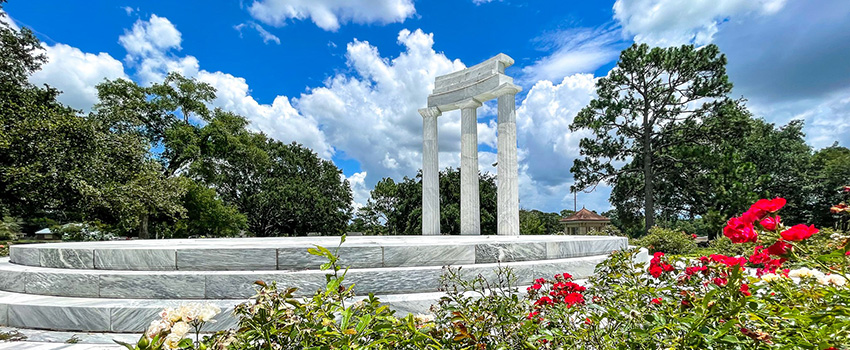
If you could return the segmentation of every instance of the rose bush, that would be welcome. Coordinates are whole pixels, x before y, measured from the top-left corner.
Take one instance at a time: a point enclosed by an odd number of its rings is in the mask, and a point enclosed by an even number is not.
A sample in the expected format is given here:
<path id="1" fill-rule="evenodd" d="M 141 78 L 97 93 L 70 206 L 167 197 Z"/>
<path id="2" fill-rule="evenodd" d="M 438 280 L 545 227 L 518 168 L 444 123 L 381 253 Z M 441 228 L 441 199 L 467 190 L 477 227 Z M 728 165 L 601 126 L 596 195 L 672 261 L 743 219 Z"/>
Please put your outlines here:
<path id="1" fill-rule="evenodd" d="M 294 289 L 281 289 L 262 283 L 256 297 L 236 309 L 240 328 L 211 336 L 201 347 L 222 349 L 633 349 L 850 349 L 850 289 L 848 283 L 849 238 L 844 233 L 823 231 L 804 225 L 786 226 L 779 215 L 784 199 L 761 200 L 740 216 L 730 219 L 723 235 L 729 240 L 747 248 L 741 256 L 714 254 L 697 258 L 675 257 L 656 251 L 648 262 L 640 262 L 637 249 L 612 253 L 587 281 L 576 281 L 567 273 L 537 279 L 529 286 L 518 288 L 512 269 L 500 267 L 493 274 L 470 276 L 461 268 L 446 268 L 440 289 L 446 294 L 432 309 L 434 315 L 397 317 L 373 295 L 352 303 L 352 286 L 344 286 L 345 271 L 337 266 L 338 256 L 321 246 L 309 251 L 329 259 L 321 268 L 329 271 L 326 288 L 305 299 L 293 298 Z M 165 335 L 165 327 L 157 325 L 148 333 Z"/>
<path id="2" fill-rule="evenodd" d="M 159 318 L 152 321 L 147 330 L 136 344 L 131 344 L 115 341 L 131 350 L 189 349 L 204 348 L 207 347 L 201 343 L 200 334 L 204 324 L 215 322 L 214 317 L 222 311 L 213 304 L 191 303 L 182 305 L 176 308 L 166 308 L 160 313 Z M 194 331 L 195 339 L 188 338 L 190 331 Z"/>

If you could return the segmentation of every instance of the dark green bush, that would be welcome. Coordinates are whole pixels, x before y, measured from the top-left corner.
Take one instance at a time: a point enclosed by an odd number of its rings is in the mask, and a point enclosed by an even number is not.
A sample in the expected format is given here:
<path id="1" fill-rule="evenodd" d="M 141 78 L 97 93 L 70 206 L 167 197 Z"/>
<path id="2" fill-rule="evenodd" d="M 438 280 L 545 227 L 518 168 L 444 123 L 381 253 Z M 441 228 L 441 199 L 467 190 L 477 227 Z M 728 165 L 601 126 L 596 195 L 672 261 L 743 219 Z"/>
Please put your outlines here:
<path id="1" fill-rule="evenodd" d="M 687 254 L 693 252 L 697 247 L 692 235 L 682 231 L 677 231 L 656 227 L 652 227 L 646 236 L 635 241 L 639 246 L 646 247 L 651 253 L 658 252 L 663 252 L 669 254 Z"/>

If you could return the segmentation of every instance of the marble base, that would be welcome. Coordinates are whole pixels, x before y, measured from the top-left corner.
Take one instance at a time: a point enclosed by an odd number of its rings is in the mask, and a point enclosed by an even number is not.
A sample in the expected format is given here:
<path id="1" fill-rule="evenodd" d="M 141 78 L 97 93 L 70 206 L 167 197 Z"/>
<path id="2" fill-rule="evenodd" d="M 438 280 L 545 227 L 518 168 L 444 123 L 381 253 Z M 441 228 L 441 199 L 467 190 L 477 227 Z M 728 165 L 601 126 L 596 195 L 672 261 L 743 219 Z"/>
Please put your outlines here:
<path id="1" fill-rule="evenodd" d="M 325 285 L 325 275 L 329 272 L 318 270 L 213 271 L 129 271 L 62 269 L 22 266 L 9 263 L 7 259 L 0 259 L 0 276 L 14 276 L 11 283 L 0 283 L 0 291 L 23 293 L 31 295 L 117 299 L 243 299 L 254 295 L 253 283 L 258 280 L 269 282 L 276 281 L 280 287 L 298 287 L 297 296 L 310 295 Z M 399 267 L 363 268 L 350 268 L 346 276 L 345 285 L 355 285 L 354 290 L 357 295 L 435 292 L 439 287 L 440 278 L 444 272 L 444 266 L 403 266 Z M 474 276 L 479 274 L 490 276 L 499 267 L 510 267 L 516 271 L 520 283 L 529 283 L 535 278 L 548 276 L 557 273 L 568 272 L 579 278 L 588 277 L 597 264 L 605 259 L 608 255 L 597 255 L 564 259 L 530 260 L 521 255 L 511 256 L 504 255 L 518 261 L 495 262 L 453 265 Z M 537 254 L 544 254 L 546 246 L 538 244 L 525 251 Z M 492 253 L 483 252 L 489 258 L 498 253 L 499 246 L 495 246 Z"/>
<path id="2" fill-rule="evenodd" d="M 67 269 L 102 270 L 178 271 L 316 270 L 325 260 L 309 254 L 306 249 L 319 245 L 333 250 L 339 243 L 339 237 L 316 237 L 141 240 L 13 245 L 10 252 L 11 262 L 20 265 Z M 592 236 L 486 236 L 363 236 L 349 237 L 340 250 L 341 264 L 355 268 L 422 266 L 434 266 L 555 259 L 606 254 L 626 247 L 627 239 L 622 237 Z"/>

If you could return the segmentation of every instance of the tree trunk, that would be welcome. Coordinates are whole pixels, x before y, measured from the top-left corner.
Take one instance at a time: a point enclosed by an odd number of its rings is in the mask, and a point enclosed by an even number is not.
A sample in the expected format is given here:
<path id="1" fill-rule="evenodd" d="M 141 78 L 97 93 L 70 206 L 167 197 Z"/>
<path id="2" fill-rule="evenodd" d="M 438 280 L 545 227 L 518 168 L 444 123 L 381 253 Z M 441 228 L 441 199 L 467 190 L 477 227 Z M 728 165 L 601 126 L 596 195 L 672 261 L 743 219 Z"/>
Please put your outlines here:
<path id="1" fill-rule="evenodd" d="M 654 207 L 653 184 L 652 157 L 651 139 L 652 127 L 646 115 L 645 114 L 644 123 L 644 142 L 643 159 L 645 190 L 644 206 L 645 212 L 645 229 L 647 233 L 654 224 Z"/>
<path id="2" fill-rule="evenodd" d="M 140 239 L 148 239 L 149 237 L 148 226 L 149 218 L 147 214 L 143 213 L 144 214 L 140 214 L 139 236 Z"/>

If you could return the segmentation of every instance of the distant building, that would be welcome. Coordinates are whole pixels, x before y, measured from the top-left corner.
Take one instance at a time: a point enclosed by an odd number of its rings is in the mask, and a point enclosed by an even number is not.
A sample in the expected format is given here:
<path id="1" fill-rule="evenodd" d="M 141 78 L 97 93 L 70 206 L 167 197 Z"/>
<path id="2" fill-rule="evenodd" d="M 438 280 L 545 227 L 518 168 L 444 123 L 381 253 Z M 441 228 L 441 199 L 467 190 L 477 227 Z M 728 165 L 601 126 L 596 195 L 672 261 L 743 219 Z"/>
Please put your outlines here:
<path id="1" fill-rule="evenodd" d="M 36 239 L 41 240 L 51 240 L 55 239 L 53 234 L 49 228 L 45 228 L 36 232 L 35 231 L 35 235 Z"/>
<path id="2" fill-rule="evenodd" d="M 590 231 L 594 229 L 600 230 L 610 224 L 610 219 L 583 208 L 582 209 L 570 216 L 559 220 L 559 222 L 565 225 L 565 233 L 571 235 L 585 235 Z"/>

